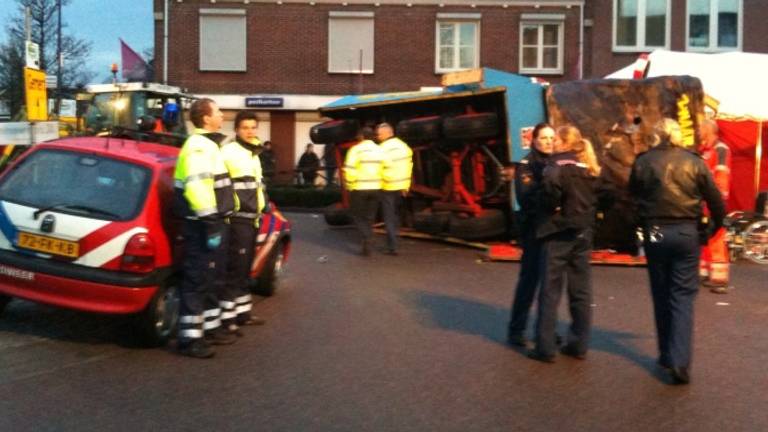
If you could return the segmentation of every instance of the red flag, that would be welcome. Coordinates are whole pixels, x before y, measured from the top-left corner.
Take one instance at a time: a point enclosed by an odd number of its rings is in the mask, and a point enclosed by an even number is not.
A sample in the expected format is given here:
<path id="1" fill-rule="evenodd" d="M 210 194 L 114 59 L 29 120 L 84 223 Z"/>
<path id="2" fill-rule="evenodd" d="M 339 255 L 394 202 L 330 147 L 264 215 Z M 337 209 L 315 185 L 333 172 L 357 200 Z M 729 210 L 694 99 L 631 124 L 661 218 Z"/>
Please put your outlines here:
<path id="1" fill-rule="evenodd" d="M 122 65 L 122 76 L 125 81 L 145 81 L 147 78 L 148 65 L 139 54 L 138 54 L 131 48 L 120 38 Z"/>

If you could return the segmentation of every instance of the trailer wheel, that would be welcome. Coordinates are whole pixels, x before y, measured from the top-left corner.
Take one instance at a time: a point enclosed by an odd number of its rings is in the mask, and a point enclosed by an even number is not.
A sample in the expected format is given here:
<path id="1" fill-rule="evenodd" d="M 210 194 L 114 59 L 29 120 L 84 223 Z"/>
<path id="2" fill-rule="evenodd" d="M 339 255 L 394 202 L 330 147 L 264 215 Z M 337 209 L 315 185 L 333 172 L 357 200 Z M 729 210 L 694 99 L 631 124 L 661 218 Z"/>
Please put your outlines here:
<path id="1" fill-rule="evenodd" d="M 451 236 L 466 240 L 477 240 L 486 239 L 503 235 L 506 231 L 506 223 L 503 211 L 499 210 L 492 209 L 488 210 L 483 210 L 479 215 L 472 217 L 461 217 L 457 215 L 451 215 L 449 223 L 448 232 Z"/>
<path id="2" fill-rule="evenodd" d="M 396 128 L 398 137 L 409 143 L 433 142 L 440 138 L 441 122 L 441 117 L 437 116 L 431 116 L 427 117 L 420 117 L 403 120 L 398 123 Z"/>
<path id="3" fill-rule="evenodd" d="M 352 218 L 349 212 L 349 209 L 343 208 L 337 204 L 333 204 L 333 205 L 326 207 L 323 212 L 324 218 L 327 224 L 333 226 L 339 226 L 348 225 L 352 223 Z"/>
<path id="4" fill-rule="evenodd" d="M 356 136 L 359 129 L 359 124 L 357 120 L 353 119 L 344 119 L 340 120 L 332 120 L 313 126 L 310 130 L 310 139 L 315 143 L 319 144 L 338 143 L 353 140 Z"/>
<path id="5" fill-rule="evenodd" d="M 0 314 L 4 311 L 5 307 L 9 304 L 12 299 L 12 297 L 5 295 L 0 294 Z"/>
<path id="6" fill-rule="evenodd" d="M 450 212 L 433 212 L 430 210 L 423 211 L 414 213 L 413 218 L 413 228 L 418 231 L 434 235 L 439 234 L 444 232 L 448 226 L 450 216 Z"/>
<path id="7" fill-rule="evenodd" d="M 467 140 L 487 138 L 491 138 L 497 135 L 499 130 L 498 119 L 496 113 L 475 113 L 446 118 L 443 121 L 443 133 L 445 137 L 451 140 Z"/>

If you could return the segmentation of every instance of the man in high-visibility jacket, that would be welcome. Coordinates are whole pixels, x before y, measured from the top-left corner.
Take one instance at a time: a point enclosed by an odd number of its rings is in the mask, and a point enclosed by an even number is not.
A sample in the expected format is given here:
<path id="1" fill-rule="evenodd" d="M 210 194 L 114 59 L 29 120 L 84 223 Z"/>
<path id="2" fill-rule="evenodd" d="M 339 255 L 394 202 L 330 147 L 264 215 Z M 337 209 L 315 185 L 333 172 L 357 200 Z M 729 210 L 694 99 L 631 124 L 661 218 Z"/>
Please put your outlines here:
<path id="1" fill-rule="evenodd" d="M 219 283 L 225 270 L 227 230 L 226 218 L 234 211 L 234 196 L 231 181 L 226 169 L 218 144 L 225 136 L 218 133 L 223 121 L 223 115 L 213 100 L 205 98 L 194 101 L 190 109 L 190 118 L 196 128 L 194 134 L 187 139 L 179 154 L 174 176 L 175 180 L 175 191 L 174 208 L 178 215 L 184 217 L 183 232 L 184 239 L 183 276 L 180 287 L 180 309 L 178 343 L 179 353 L 198 358 L 209 358 L 215 354 L 209 343 L 226 344 L 234 342 L 235 337 L 220 330 L 221 324 L 217 290 L 223 286 Z"/>
<path id="2" fill-rule="evenodd" d="M 382 164 L 384 156 L 380 147 L 373 141 L 375 134 L 371 127 L 362 127 L 357 138 L 359 142 L 348 150 L 345 159 L 343 170 L 345 184 L 350 193 L 350 212 L 356 226 L 362 237 L 361 255 L 369 256 L 370 252 L 372 233 L 372 227 L 378 206 L 382 183 Z"/>
<path id="3" fill-rule="evenodd" d="M 266 206 L 266 202 L 261 165 L 259 155 L 263 147 L 257 136 L 258 120 L 254 111 L 240 111 L 235 118 L 234 124 L 236 135 L 236 139 L 224 145 L 221 149 L 224 161 L 233 183 L 235 198 L 235 211 L 230 218 L 230 236 L 227 266 L 227 284 L 235 293 L 234 301 L 223 304 L 222 321 L 226 327 L 232 329 L 240 336 L 239 326 L 265 324 L 264 320 L 252 315 L 252 298 L 249 286 L 249 278 L 255 251 L 255 247 L 260 217 Z"/>
<path id="4" fill-rule="evenodd" d="M 399 211 L 403 198 L 410 188 L 413 164 L 412 159 L 413 152 L 409 146 L 395 135 L 392 126 L 387 123 L 382 123 L 377 126 L 376 132 L 379 144 L 384 154 L 382 169 L 382 189 L 381 198 L 382 212 L 387 234 L 387 253 L 391 255 L 397 255 L 397 241 L 400 224 L 400 218 Z"/>
<path id="5" fill-rule="evenodd" d="M 714 120 L 706 119 L 700 127 L 700 143 L 699 152 L 712 173 L 715 183 L 721 194 L 724 201 L 728 200 L 730 185 L 730 179 L 731 155 L 729 147 L 718 138 L 719 127 Z M 700 275 L 704 281 L 704 285 L 709 287 L 713 293 L 726 294 L 729 281 L 729 259 L 725 228 L 720 228 L 708 241 L 707 245 L 702 248 L 700 264 Z"/>

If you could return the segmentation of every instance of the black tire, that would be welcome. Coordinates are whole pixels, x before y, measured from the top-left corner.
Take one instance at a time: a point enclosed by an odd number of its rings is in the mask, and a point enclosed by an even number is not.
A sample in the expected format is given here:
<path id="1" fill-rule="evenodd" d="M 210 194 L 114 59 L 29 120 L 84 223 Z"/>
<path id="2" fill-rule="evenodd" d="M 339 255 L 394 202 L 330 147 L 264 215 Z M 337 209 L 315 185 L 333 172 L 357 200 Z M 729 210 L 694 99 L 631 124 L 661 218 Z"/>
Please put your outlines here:
<path id="1" fill-rule="evenodd" d="M 429 209 L 424 211 L 416 212 L 413 216 L 413 228 L 418 231 L 434 235 L 441 234 L 447 229 L 450 216 L 450 212 L 433 212 Z"/>
<path id="2" fill-rule="evenodd" d="M 408 143 L 416 143 L 433 142 L 439 139 L 441 134 L 441 129 L 442 119 L 438 116 L 431 116 L 427 117 L 421 117 L 403 120 L 398 123 L 396 128 L 398 137 Z"/>
<path id="3" fill-rule="evenodd" d="M 452 214 L 449 223 L 448 232 L 451 236 L 465 240 L 476 240 L 487 239 L 503 235 L 506 231 L 506 221 L 504 216 L 504 212 L 500 210 L 491 209 L 489 210 L 484 210 L 477 216 L 462 217 Z"/>
<path id="4" fill-rule="evenodd" d="M 475 113 L 446 118 L 443 121 L 443 135 L 450 140 L 469 140 L 495 137 L 499 131 L 498 116 L 494 113 Z"/>
<path id="5" fill-rule="evenodd" d="M 284 268 L 285 260 L 286 245 L 285 241 L 281 241 L 270 254 L 264 268 L 261 273 L 252 284 L 252 293 L 266 297 L 272 296 L 279 287 L 279 280 Z"/>
<path id="6" fill-rule="evenodd" d="M 12 297 L 5 295 L 1 295 L 0 293 L 0 315 L 4 311 L 5 307 L 9 304 L 12 299 Z"/>
<path id="7" fill-rule="evenodd" d="M 166 343 L 169 339 L 175 335 L 177 329 L 179 316 L 179 299 L 178 280 L 173 277 L 161 285 L 145 309 L 145 310 L 135 316 L 135 322 L 134 326 L 137 331 L 138 342 L 143 346 L 152 347 L 160 346 Z"/>
<path id="8" fill-rule="evenodd" d="M 344 119 L 340 120 L 332 120 L 313 126 L 310 130 L 310 138 L 314 143 L 321 144 L 338 143 L 353 140 L 356 136 L 359 129 L 359 124 L 357 120 L 353 119 Z"/>
<path id="9" fill-rule="evenodd" d="M 352 218 L 349 212 L 349 209 L 343 208 L 336 204 L 334 204 L 325 208 L 323 213 L 325 221 L 329 225 L 334 226 L 338 226 L 349 225 L 353 223 Z"/>

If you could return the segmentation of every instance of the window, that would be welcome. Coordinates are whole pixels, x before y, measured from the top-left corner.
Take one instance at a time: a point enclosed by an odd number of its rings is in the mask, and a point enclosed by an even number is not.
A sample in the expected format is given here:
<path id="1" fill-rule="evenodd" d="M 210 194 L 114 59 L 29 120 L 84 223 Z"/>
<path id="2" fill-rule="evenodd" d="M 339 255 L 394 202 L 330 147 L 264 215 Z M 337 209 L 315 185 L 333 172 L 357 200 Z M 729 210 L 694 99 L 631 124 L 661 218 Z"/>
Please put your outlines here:
<path id="1" fill-rule="evenodd" d="M 246 71 L 246 15 L 244 9 L 210 9 L 202 8 L 200 12 L 200 71 L 233 71 L 242 72 Z"/>
<path id="2" fill-rule="evenodd" d="M 670 0 L 614 0 L 614 51 L 647 51 L 656 48 L 667 48 L 669 43 L 669 32 Z"/>
<path id="3" fill-rule="evenodd" d="M 374 70 L 374 12 L 329 12 L 329 20 L 328 73 L 357 73 L 372 74 Z"/>
<path id="4" fill-rule="evenodd" d="M 563 74 L 563 29 L 564 15 L 545 15 L 523 14 L 521 18 L 520 37 L 521 42 L 520 49 L 520 73 L 549 74 Z"/>
<path id="5" fill-rule="evenodd" d="M 437 73 L 452 71 L 475 68 L 479 67 L 479 24 L 480 14 L 438 14 L 436 33 L 436 69 Z"/>
<path id="6" fill-rule="evenodd" d="M 688 28 L 687 45 L 689 50 L 713 51 L 726 50 L 737 50 L 741 48 L 741 32 L 742 0 L 688 0 L 687 8 L 688 20 L 687 24 Z"/>

